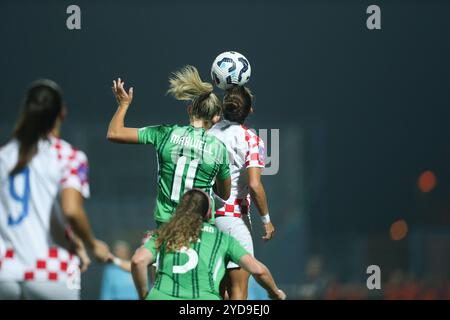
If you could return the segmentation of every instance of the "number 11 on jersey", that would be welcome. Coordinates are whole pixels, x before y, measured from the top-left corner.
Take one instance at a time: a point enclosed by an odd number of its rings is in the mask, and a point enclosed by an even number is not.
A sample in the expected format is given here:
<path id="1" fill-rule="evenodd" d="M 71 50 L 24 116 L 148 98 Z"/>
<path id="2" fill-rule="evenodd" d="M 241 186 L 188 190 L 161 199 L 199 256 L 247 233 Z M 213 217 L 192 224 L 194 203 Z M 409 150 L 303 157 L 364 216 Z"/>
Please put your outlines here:
<path id="1" fill-rule="evenodd" d="M 185 166 L 186 168 L 187 156 L 182 156 L 178 159 L 175 171 L 172 188 L 171 200 L 178 202 L 182 195 L 187 191 L 193 188 L 194 181 L 199 161 L 197 158 L 189 162 L 186 176 L 184 176 Z M 184 189 L 182 194 L 181 192 L 181 187 L 184 179 Z"/>

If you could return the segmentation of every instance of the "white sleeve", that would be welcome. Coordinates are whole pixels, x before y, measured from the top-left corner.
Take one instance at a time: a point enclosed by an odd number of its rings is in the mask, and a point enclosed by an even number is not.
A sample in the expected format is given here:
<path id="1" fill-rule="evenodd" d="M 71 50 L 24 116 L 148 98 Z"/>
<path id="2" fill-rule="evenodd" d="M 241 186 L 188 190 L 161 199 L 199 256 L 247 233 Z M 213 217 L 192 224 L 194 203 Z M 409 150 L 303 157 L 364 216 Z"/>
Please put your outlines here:
<path id="1" fill-rule="evenodd" d="M 89 169 L 87 155 L 83 152 L 78 150 L 74 150 L 72 154 L 69 158 L 63 169 L 63 173 L 61 181 L 61 189 L 72 188 L 78 190 L 82 194 L 84 198 L 88 198 L 90 196 L 90 192 L 88 174 Z"/>
<path id="2" fill-rule="evenodd" d="M 247 139 L 248 147 L 245 158 L 245 167 L 248 168 L 253 167 L 257 167 L 264 168 L 265 164 L 265 149 L 263 140 L 254 134 Z"/>

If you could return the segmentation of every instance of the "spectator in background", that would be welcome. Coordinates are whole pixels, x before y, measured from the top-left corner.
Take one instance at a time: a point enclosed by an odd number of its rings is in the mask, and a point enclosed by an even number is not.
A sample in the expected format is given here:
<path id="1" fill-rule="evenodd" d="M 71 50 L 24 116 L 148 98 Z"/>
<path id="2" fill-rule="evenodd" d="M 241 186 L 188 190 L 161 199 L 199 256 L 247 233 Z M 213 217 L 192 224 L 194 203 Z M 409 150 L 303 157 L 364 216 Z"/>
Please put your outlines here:
<path id="1" fill-rule="evenodd" d="M 299 292 L 302 299 L 310 300 L 319 299 L 324 296 L 327 285 L 327 280 L 323 273 L 323 262 L 321 256 L 316 255 L 309 258 L 307 262 L 305 270 L 306 274 L 306 281 L 301 287 Z"/>
<path id="2" fill-rule="evenodd" d="M 115 264 L 111 263 L 105 267 L 102 282 L 100 299 L 105 300 L 137 300 L 138 296 L 132 279 L 131 273 L 124 270 Z M 130 259 L 131 255 L 130 247 L 128 243 L 124 241 L 118 241 L 114 244 L 113 251 L 114 256 L 115 256 L 123 261 L 127 261 Z"/>

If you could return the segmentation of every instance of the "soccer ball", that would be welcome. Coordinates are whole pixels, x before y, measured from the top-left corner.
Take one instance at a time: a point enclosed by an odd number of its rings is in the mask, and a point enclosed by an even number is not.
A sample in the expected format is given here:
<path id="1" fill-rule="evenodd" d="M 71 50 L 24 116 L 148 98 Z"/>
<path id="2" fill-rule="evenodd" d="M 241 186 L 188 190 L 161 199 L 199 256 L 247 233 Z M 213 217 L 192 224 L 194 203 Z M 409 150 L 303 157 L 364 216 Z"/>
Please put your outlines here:
<path id="1" fill-rule="evenodd" d="M 211 76 L 213 81 L 215 85 L 221 89 L 226 90 L 234 86 L 243 86 L 249 81 L 251 73 L 251 67 L 249 61 L 241 54 L 237 52 L 233 51 L 229 51 L 221 53 L 217 56 L 212 65 L 211 70 Z"/>

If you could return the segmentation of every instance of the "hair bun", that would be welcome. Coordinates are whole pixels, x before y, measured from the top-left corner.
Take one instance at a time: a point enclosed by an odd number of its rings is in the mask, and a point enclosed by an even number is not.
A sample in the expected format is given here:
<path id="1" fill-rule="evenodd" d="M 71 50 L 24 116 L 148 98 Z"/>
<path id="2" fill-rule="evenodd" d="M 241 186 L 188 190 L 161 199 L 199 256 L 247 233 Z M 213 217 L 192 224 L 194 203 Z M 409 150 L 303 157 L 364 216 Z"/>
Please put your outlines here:
<path id="1" fill-rule="evenodd" d="M 250 112 L 251 109 L 252 99 L 251 91 L 244 87 L 233 87 L 226 91 L 226 94 L 224 98 L 223 108 L 223 112 L 224 118 L 230 121 L 237 122 L 242 124 L 245 120 Z"/>

